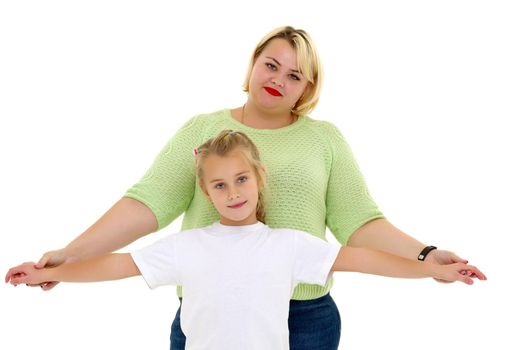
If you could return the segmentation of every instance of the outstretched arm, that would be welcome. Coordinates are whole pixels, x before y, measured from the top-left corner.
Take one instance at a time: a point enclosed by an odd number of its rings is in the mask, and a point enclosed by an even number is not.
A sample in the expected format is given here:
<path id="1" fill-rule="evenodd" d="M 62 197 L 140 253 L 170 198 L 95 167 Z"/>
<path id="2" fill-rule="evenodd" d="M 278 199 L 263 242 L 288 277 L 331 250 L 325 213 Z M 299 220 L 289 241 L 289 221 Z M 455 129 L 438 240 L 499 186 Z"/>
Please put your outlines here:
<path id="1" fill-rule="evenodd" d="M 71 242 L 67 247 L 45 253 L 37 264 L 37 268 L 51 267 L 83 260 L 106 254 L 123 247 L 141 237 L 153 231 L 157 228 L 157 222 L 154 214 L 147 206 L 136 200 L 129 198 L 122 198 L 97 221 L 82 234 Z M 55 281 L 45 281 L 41 285 L 44 290 L 50 290 L 59 282 Z"/>
<path id="2" fill-rule="evenodd" d="M 5 282 L 9 282 L 14 285 L 23 284 L 37 284 L 48 281 L 75 282 L 91 282 L 115 280 L 140 275 L 140 272 L 134 262 L 130 254 L 111 254 L 70 264 L 64 264 L 53 268 L 35 269 L 35 263 L 26 263 L 10 269 L 6 275 Z"/>
<path id="3" fill-rule="evenodd" d="M 405 233 L 393 225 L 386 219 L 377 219 L 368 222 L 355 231 L 349 238 L 347 245 L 353 247 L 367 248 L 381 251 L 411 259 L 416 259 L 418 255 L 425 246 L 425 245 L 409 235 Z"/>
<path id="4" fill-rule="evenodd" d="M 373 249 L 382 251 L 399 256 L 415 260 L 425 245 L 396 227 L 385 219 L 377 219 L 368 222 L 362 226 L 351 235 L 347 243 L 347 246 Z M 426 263 L 445 265 L 457 263 L 468 264 L 467 260 L 448 250 L 436 249 L 430 252 L 426 257 L 424 261 Z M 440 282 L 447 282 L 447 281 L 437 278 L 435 279 Z M 473 277 L 479 277 L 474 275 Z"/>
<path id="5" fill-rule="evenodd" d="M 342 247 L 332 267 L 332 271 L 349 271 L 366 273 L 391 277 L 408 278 L 419 278 L 432 277 L 448 281 L 461 281 L 468 284 L 474 283 L 471 277 L 477 277 L 481 280 L 486 280 L 485 275 L 474 266 L 458 263 L 447 265 L 428 264 L 418 261 L 412 260 L 387 253 L 363 248 L 346 247 Z"/>

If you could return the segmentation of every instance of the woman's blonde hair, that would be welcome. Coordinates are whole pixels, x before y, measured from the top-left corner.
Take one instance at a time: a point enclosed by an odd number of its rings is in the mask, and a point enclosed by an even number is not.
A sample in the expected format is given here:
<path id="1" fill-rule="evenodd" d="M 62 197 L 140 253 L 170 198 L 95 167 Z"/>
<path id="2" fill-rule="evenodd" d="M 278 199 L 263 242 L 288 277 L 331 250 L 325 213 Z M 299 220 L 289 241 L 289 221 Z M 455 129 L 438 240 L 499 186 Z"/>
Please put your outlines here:
<path id="1" fill-rule="evenodd" d="M 256 47 L 251 57 L 246 77 L 243 86 L 245 92 L 249 92 L 249 83 L 255 62 L 265 48 L 271 40 L 280 38 L 286 40 L 296 52 L 297 56 L 297 64 L 302 75 L 308 80 L 308 84 L 303 94 L 296 103 L 291 112 L 296 115 L 305 115 L 311 112 L 315 107 L 319 101 L 323 75 L 322 68 L 318 52 L 310 36 L 303 30 L 294 28 L 290 26 L 283 26 L 275 29 L 262 38 Z"/>
<path id="2" fill-rule="evenodd" d="M 215 155 L 223 157 L 228 155 L 237 150 L 241 151 L 247 161 L 254 171 L 256 177 L 258 188 L 258 200 L 256 210 L 256 216 L 259 221 L 265 223 L 265 217 L 266 215 L 264 189 L 266 184 L 266 173 L 265 168 L 260 159 L 259 151 L 255 145 L 246 134 L 238 131 L 228 130 L 223 130 L 216 136 L 210 139 L 200 146 L 195 151 L 195 156 L 196 172 L 201 189 L 205 192 L 203 179 L 204 175 L 203 168 L 204 163 L 211 155 Z"/>

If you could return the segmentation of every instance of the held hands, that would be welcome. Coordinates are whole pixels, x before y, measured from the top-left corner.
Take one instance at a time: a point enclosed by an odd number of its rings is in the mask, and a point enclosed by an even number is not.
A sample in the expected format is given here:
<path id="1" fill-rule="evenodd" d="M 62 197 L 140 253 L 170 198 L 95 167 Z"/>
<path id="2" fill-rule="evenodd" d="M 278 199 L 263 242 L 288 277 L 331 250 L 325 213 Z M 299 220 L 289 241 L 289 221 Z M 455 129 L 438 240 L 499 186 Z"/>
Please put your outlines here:
<path id="1" fill-rule="evenodd" d="M 453 271 L 460 273 L 464 278 L 460 279 L 452 277 L 459 277 L 453 274 L 446 274 L 446 278 L 442 278 L 438 276 L 434 276 L 435 280 L 442 283 L 450 283 L 456 281 L 461 281 L 468 284 L 472 284 L 473 282 L 472 278 L 477 278 L 481 280 L 487 280 L 486 276 L 477 268 L 470 265 L 466 265 L 468 261 L 458 256 L 454 253 L 446 250 L 435 249 L 428 254 L 423 262 L 446 266 L 452 266 L 454 267 Z M 459 267 L 463 267 L 463 269 L 456 270 Z"/>
<path id="2" fill-rule="evenodd" d="M 31 262 L 28 262 L 12 268 L 8 271 L 5 277 L 5 283 L 10 283 L 15 286 L 19 284 L 34 285 L 38 285 L 44 282 L 46 282 L 45 269 L 37 269 L 35 263 Z"/>
<path id="3" fill-rule="evenodd" d="M 73 262 L 75 259 L 71 257 L 67 257 L 67 255 L 64 249 L 60 249 L 47 252 L 42 256 L 37 264 L 31 263 L 25 263 L 28 264 L 33 264 L 35 269 L 42 269 L 46 268 L 55 267 L 62 264 L 67 263 Z M 31 287 L 35 287 L 40 286 L 42 290 L 46 291 L 50 290 L 56 286 L 59 282 L 55 281 L 44 281 L 46 280 L 35 283 L 31 282 L 18 282 L 20 283 L 24 283 Z M 9 276 L 9 271 L 6 277 L 6 284 L 14 275 Z M 24 264 L 16 267 L 17 268 L 26 265 Z"/>
<path id="4" fill-rule="evenodd" d="M 41 257 L 39 261 L 35 266 L 38 269 L 53 267 L 66 263 L 71 262 L 66 257 L 66 255 L 63 249 L 56 250 L 47 252 Z M 29 285 L 34 287 L 39 285 L 45 291 L 50 290 L 56 286 L 59 282 L 53 281 L 42 281 L 41 283 L 35 284 L 29 283 Z"/>
<path id="5" fill-rule="evenodd" d="M 433 276 L 437 281 L 452 282 L 459 281 L 470 285 L 474 283 L 473 278 L 477 278 L 480 280 L 487 280 L 486 276 L 476 267 L 471 265 L 467 265 L 463 263 L 452 263 L 454 264 L 442 265 L 436 265 L 432 266 Z"/>

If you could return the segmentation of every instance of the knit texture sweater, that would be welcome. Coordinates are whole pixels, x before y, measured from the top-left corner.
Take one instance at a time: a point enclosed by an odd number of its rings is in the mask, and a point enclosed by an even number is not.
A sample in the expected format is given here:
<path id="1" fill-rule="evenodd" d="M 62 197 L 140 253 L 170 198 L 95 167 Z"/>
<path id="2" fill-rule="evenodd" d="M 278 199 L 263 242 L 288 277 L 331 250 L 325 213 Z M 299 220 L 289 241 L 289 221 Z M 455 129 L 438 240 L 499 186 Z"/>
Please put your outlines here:
<path id="1" fill-rule="evenodd" d="M 273 228 L 289 228 L 304 231 L 326 240 L 326 226 L 342 245 L 346 245 L 349 238 L 359 227 L 369 221 L 383 216 L 370 196 L 364 179 L 349 146 L 338 129 L 330 122 L 315 120 L 307 116 L 300 116 L 294 124 L 278 129 L 257 129 L 246 126 L 233 118 L 228 108 L 213 113 L 195 116 L 183 125 L 167 143 L 143 178 L 129 189 L 124 196 L 138 200 L 150 208 L 156 217 L 160 230 L 185 212 L 181 230 L 207 226 L 219 220 L 219 214 L 200 189 L 196 178 L 193 150 L 224 129 L 241 131 L 248 135 L 259 149 L 262 162 L 267 166 L 266 211 L 266 224 Z M 300 284 L 295 289 L 291 299 L 300 300 L 315 299 L 326 294 L 333 284 L 332 278 L 326 286 Z M 177 294 L 182 295 L 180 286 Z"/>

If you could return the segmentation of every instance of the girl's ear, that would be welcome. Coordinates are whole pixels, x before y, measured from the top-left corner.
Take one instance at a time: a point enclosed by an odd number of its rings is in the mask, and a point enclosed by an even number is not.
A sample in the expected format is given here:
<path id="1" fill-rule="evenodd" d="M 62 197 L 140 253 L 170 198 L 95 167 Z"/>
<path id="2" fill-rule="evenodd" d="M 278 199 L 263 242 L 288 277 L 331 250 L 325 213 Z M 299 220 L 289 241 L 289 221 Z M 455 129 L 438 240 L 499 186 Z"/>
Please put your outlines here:
<path id="1" fill-rule="evenodd" d="M 203 183 L 201 182 L 199 182 L 199 186 L 204 195 L 207 199 L 210 203 L 211 202 L 211 198 L 208 193 Z"/>

